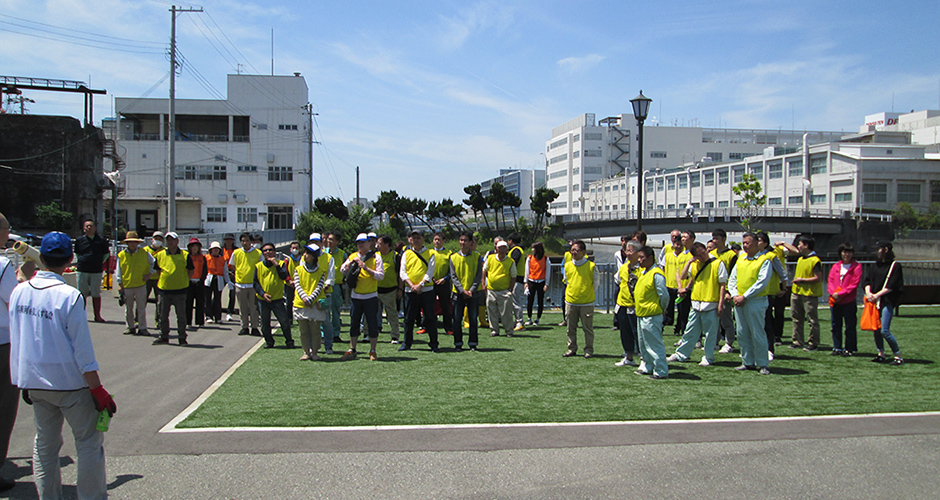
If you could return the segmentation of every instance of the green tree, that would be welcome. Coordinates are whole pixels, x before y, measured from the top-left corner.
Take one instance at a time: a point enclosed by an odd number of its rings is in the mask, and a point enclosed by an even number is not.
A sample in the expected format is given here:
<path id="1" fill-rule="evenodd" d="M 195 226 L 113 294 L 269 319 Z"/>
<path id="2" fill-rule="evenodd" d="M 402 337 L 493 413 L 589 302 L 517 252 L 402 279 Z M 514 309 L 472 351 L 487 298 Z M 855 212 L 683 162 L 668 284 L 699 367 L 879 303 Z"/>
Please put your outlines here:
<path id="1" fill-rule="evenodd" d="M 742 199 L 735 202 L 736 206 L 740 208 L 742 212 L 740 224 L 745 231 L 755 231 L 760 218 L 758 217 L 766 203 L 767 196 L 762 193 L 762 186 L 757 177 L 751 174 L 744 174 L 741 182 L 732 187 L 734 194 Z"/>
<path id="2" fill-rule="evenodd" d="M 464 188 L 464 192 L 468 195 L 467 199 L 461 200 L 464 204 L 470 207 L 474 214 L 474 218 L 476 218 L 478 213 L 482 214 L 484 219 L 485 225 L 488 231 L 490 229 L 486 215 L 487 202 L 486 198 L 482 195 L 482 189 L 480 184 L 473 184 Z"/>
<path id="3" fill-rule="evenodd" d="M 302 213 L 296 227 L 296 233 L 299 241 L 305 241 L 310 233 L 315 232 L 323 233 L 339 231 L 342 235 L 340 245 L 348 251 L 352 249 L 355 236 L 360 233 L 371 231 L 371 222 L 374 216 L 374 212 L 356 204 L 351 211 L 347 211 L 347 217 L 339 218 L 329 214 L 321 212 L 315 208 L 312 212 Z"/>
<path id="4" fill-rule="evenodd" d="M 532 239 L 535 240 L 542 234 L 545 228 L 545 223 L 551 214 L 549 210 L 552 202 L 560 195 L 556 191 L 544 187 L 537 188 L 533 196 L 530 197 L 530 206 L 535 216 L 535 221 L 532 230 L 533 230 Z"/>
<path id="5" fill-rule="evenodd" d="M 494 211 L 494 216 L 497 232 L 501 231 L 499 222 L 505 206 L 506 206 L 507 196 L 509 194 L 501 183 L 495 182 L 490 187 L 490 191 L 486 198 L 487 205 Z"/>
<path id="6" fill-rule="evenodd" d="M 68 231 L 71 227 L 73 223 L 74 217 L 72 213 L 62 210 L 57 202 L 52 202 L 36 207 L 36 215 L 39 222 L 42 227 L 60 231 Z"/>
<path id="7" fill-rule="evenodd" d="M 349 216 L 349 212 L 342 200 L 334 197 L 329 198 L 318 198 L 314 200 L 314 207 L 317 212 L 329 216 L 335 217 L 343 220 Z"/>

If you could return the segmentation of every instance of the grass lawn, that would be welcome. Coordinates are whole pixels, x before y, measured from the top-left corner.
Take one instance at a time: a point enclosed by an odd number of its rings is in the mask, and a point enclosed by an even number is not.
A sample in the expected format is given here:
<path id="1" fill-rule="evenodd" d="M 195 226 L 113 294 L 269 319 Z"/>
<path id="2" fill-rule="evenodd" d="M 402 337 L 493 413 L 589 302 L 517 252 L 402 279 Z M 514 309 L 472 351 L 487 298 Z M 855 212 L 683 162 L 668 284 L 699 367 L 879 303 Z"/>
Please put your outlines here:
<path id="1" fill-rule="evenodd" d="M 368 361 L 368 345 L 359 348 L 360 358 L 342 363 L 338 357 L 348 345 L 335 345 L 336 354 L 321 362 L 299 362 L 300 349 L 257 350 L 205 403 L 179 426 L 184 427 L 276 426 L 338 426 L 606 421 L 852 414 L 931 411 L 940 410 L 937 388 L 940 383 L 940 338 L 937 327 L 940 307 L 921 308 L 905 307 L 891 325 L 907 363 L 899 368 L 870 362 L 875 352 L 872 333 L 859 331 L 859 356 L 848 358 L 830 356 L 831 337 L 828 308 L 819 307 L 823 349 L 811 353 L 779 346 L 769 376 L 731 370 L 740 364 L 738 353 L 717 354 L 714 367 L 698 367 L 702 351 L 696 350 L 690 363 L 670 363 L 670 379 L 657 381 L 633 374 L 634 369 L 614 367 L 622 351 L 610 314 L 595 315 L 595 358 L 561 358 L 565 348 L 564 328 L 556 326 L 531 327 L 513 338 L 490 338 L 488 330 L 481 332 L 480 352 L 454 352 L 452 336 L 440 335 L 441 354 L 431 353 L 426 344 L 426 335 L 419 336 L 411 351 L 398 352 L 387 331 L 380 335 L 379 361 Z M 667 354 L 674 353 L 672 327 L 666 327 Z M 542 324 L 557 325 L 561 314 L 545 314 Z M 788 339 L 791 326 L 786 322 L 784 340 Z"/>

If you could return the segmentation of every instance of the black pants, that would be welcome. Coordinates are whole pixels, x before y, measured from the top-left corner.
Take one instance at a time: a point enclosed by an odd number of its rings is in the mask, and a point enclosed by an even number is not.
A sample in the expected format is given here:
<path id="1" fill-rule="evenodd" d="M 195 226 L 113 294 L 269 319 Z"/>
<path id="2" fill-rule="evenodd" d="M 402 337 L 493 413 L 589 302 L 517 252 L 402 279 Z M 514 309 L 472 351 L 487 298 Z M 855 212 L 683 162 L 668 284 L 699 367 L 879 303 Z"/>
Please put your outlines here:
<path id="1" fill-rule="evenodd" d="M 218 276 L 213 276 L 212 280 L 206 290 L 206 316 L 217 322 L 221 322 L 222 308 L 222 290 L 219 289 L 218 280 L 223 279 Z"/>
<path id="2" fill-rule="evenodd" d="M 675 324 L 675 300 L 678 295 L 678 290 L 671 288 L 667 288 L 670 298 L 666 309 L 664 312 L 664 317 L 663 322 L 664 326 L 673 325 Z"/>
<path id="3" fill-rule="evenodd" d="M 684 300 L 674 307 L 676 307 L 676 313 L 675 328 L 674 332 L 677 337 L 683 334 L 686 325 L 688 321 L 688 317 L 691 310 L 691 300 L 688 293 Z"/>
<path id="4" fill-rule="evenodd" d="M 440 304 L 442 310 L 444 330 L 446 331 L 450 330 L 453 323 L 453 313 L 451 300 L 452 290 L 452 285 L 449 279 L 438 285 L 434 285 L 434 294 Z"/>
<path id="5" fill-rule="evenodd" d="M 195 312 L 195 325 L 199 326 L 203 326 L 205 322 L 205 314 L 206 298 L 205 287 L 202 280 L 198 281 L 190 281 L 189 287 L 187 291 L 186 310 L 187 325 L 193 325 L 194 318 L 193 315 Z"/>
<path id="6" fill-rule="evenodd" d="M 638 333 L 637 318 L 635 314 L 627 314 L 627 308 L 622 306 L 617 311 L 618 328 L 620 332 L 620 336 L 622 347 L 624 351 L 624 355 L 631 354 L 639 354 Z"/>
<path id="7" fill-rule="evenodd" d="M 351 298 L 350 325 L 350 329 L 349 333 L 350 337 L 356 337 L 360 336 L 362 321 L 364 315 L 368 331 L 368 338 L 378 338 L 378 297 L 373 297 L 368 299 Z"/>
<path id="8" fill-rule="evenodd" d="M 410 346 L 413 344 L 413 334 L 415 325 L 419 311 L 422 311 L 424 316 L 424 327 L 429 336 L 429 346 L 433 349 L 438 347 L 437 321 L 434 312 L 435 295 L 431 290 L 419 294 L 412 292 L 407 293 L 405 323 L 404 331 L 405 335 L 404 344 Z"/>
<path id="9" fill-rule="evenodd" d="M 459 293 L 455 296 L 454 305 L 454 320 L 452 329 L 454 336 L 454 347 L 463 347 L 463 333 L 462 328 L 464 309 L 466 307 L 469 327 L 469 347 L 476 347 L 478 344 L 478 337 L 479 293 L 475 293 L 469 298 L 465 294 Z"/>
<path id="10" fill-rule="evenodd" d="M 544 305 L 544 296 L 545 292 L 544 287 L 545 282 L 543 281 L 535 282 L 537 281 L 528 281 L 527 284 L 529 293 L 527 299 L 527 316 L 530 321 L 531 320 L 533 307 L 536 297 L 538 301 L 537 306 L 537 319 L 541 319 Z"/>
<path id="11" fill-rule="evenodd" d="M 844 351 L 857 352 L 857 333 L 856 329 L 858 309 L 855 301 L 845 304 L 837 304 L 831 307 L 831 319 L 833 350 L 843 350 L 843 324 L 845 338 Z"/>
<path id="12" fill-rule="evenodd" d="M 291 327 L 288 322 L 290 317 L 284 298 L 268 302 L 261 299 L 258 300 L 262 334 L 268 346 L 274 346 L 274 340 L 271 325 L 271 318 L 272 312 L 278 321 L 287 344 L 293 344 L 291 332 Z"/>
<path id="13" fill-rule="evenodd" d="M 0 345 L 0 465 L 5 463 L 7 455 L 9 442 L 16 418 L 20 394 L 20 390 L 11 382 L 10 365 L 10 360 L 11 344 L 8 343 Z"/>

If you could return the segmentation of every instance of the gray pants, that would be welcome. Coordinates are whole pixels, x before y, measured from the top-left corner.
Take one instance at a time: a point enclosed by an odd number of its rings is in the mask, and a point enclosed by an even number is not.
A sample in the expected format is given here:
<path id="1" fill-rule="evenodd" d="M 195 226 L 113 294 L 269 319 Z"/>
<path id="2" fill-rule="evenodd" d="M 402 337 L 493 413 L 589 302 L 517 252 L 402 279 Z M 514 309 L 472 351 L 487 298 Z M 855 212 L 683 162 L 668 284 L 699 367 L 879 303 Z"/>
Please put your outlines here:
<path id="1" fill-rule="evenodd" d="M 254 288 L 236 288 L 236 297 L 238 305 L 240 322 L 242 329 L 248 329 L 250 320 L 250 328 L 257 329 L 260 327 L 260 317 Z"/>
<path id="2" fill-rule="evenodd" d="M 512 294 L 515 324 L 523 324 L 523 315 L 524 303 L 526 299 L 524 292 L 525 288 L 524 283 L 513 282 Z"/>
<path id="3" fill-rule="evenodd" d="M 720 328 L 724 330 L 726 344 L 732 345 L 736 339 L 736 334 L 734 318 L 734 307 L 732 301 L 726 301 L 724 305 L 723 310 L 719 317 Z"/>
<path id="4" fill-rule="evenodd" d="M 577 330 L 579 322 L 583 331 L 585 340 L 584 353 L 593 355 L 594 351 L 594 333 L 593 326 L 594 304 L 580 305 L 566 303 L 565 304 L 567 315 L 567 347 L 569 351 L 577 352 L 578 347 L 577 342 Z"/>
<path id="5" fill-rule="evenodd" d="M 104 451 L 103 446 L 104 434 L 96 429 L 98 413 L 95 409 L 93 398 L 87 388 L 75 391 L 56 391 L 30 390 L 37 432 L 33 455 L 33 475 L 40 499 L 58 499 L 63 497 L 59 459 L 59 454 L 62 444 L 62 428 L 64 420 L 68 421 L 74 437 L 77 454 L 77 491 L 79 499 L 107 499 L 107 488 Z"/>
<path id="6" fill-rule="evenodd" d="M 141 331 L 147 331 L 146 301 L 147 295 L 146 285 L 141 287 L 127 288 L 123 288 L 125 299 L 125 319 L 127 328 L 134 331 L 137 327 Z M 135 308 L 136 310 L 136 327 L 135 324 Z"/>
<path id="7" fill-rule="evenodd" d="M 383 294 L 378 294 L 378 298 L 381 305 L 384 306 L 386 312 L 387 320 L 391 328 L 391 338 L 398 341 L 400 334 L 400 329 L 397 304 L 397 290 Z M 379 312 L 379 323 L 381 326 L 381 309 Z M 451 327 L 451 325 L 446 325 L 447 329 Z"/>
<path id="8" fill-rule="evenodd" d="M 513 318 L 514 308 L 511 291 L 509 290 L 487 290 L 486 306 L 489 325 L 492 333 L 498 334 L 500 329 L 500 323 L 507 334 L 512 334 L 514 326 Z"/>

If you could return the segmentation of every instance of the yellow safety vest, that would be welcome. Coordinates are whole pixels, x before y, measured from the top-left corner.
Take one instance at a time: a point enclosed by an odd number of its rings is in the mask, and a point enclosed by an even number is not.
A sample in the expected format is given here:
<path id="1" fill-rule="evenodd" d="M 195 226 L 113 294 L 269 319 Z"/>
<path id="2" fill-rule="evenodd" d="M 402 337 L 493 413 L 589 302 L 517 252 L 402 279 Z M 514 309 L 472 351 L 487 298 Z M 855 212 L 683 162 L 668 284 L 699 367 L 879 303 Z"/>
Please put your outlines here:
<path id="1" fill-rule="evenodd" d="M 664 247 L 664 269 L 662 269 L 666 280 L 666 284 L 667 288 L 676 289 L 679 287 L 676 278 L 677 271 L 680 269 L 679 264 L 679 255 L 675 255 L 673 244 L 666 244 Z"/>
<path id="2" fill-rule="evenodd" d="M 634 298 L 629 289 L 629 281 L 631 273 L 629 268 L 630 266 L 629 262 L 625 262 L 618 271 L 620 282 L 620 287 L 616 302 L 620 307 L 634 307 Z"/>
<path id="3" fill-rule="evenodd" d="M 752 286 L 756 283 L 762 265 L 766 259 L 761 256 L 758 256 L 752 260 L 747 258 L 746 252 L 742 251 L 735 266 L 737 272 L 736 276 L 737 284 L 737 290 L 732 292 L 733 295 L 742 296 Z"/>
<path id="4" fill-rule="evenodd" d="M 171 255 L 164 251 L 157 254 L 155 258 L 159 267 L 162 271 L 158 281 L 158 287 L 162 290 L 181 290 L 189 287 L 189 278 L 186 266 L 188 254 L 187 250 L 180 250 L 179 253 Z"/>
<path id="5" fill-rule="evenodd" d="M 165 247 L 161 247 L 157 249 L 155 249 L 149 245 L 143 248 L 149 254 L 156 260 L 157 255 L 161 253 L 165 252 Z M 159 279 L 160 272 L 161 271 L 157 270 L 151 275 L 150 279 L 151 281 Z"/>
<path id="6" fill-rule="evenodd" d="M 406 273 L 412 284 L 418 284 L 422 282 L 428 270 L 428 264 L 431 257 L 431 252 L 427 247 L 420 254 L 424 260 L 418 257 L 418 253 L 411 249 L 407 249 L 404 254 Z"/>
<path id="7" fill-rule="evenodd" d="M 568 282 L 565 292 L 565 301 L 570 304 L 589 304 L 595 302 L 594 279 L 594 275 L 595 263 L 588 261 L 580 266 L 575 265 L 574 260 L 569 260 L 565 265 Z"/>
<path id="8" fill-rule="evenodd" d="M 255 265 L 258 280 L 264 292 L 271 296 L 272 301 L 281 299 L 284 295 L 284 280 L 280 279 L 277 272 L 277 266 L 266 266 L 264 260 Z M 263 296 L 255 294 L 259 299 L 263 300 Z"/>
<path id="9" fill-rule="evenodd" d="M 308 295 L 313 293 L 321 277 L 325 275 L 328 271 L 330 254 L 323 253 L 318 260 L 318 265 L 316 270 L 312 272 L 308 271 L 305 265 L 302 263 L 297 266 L 296 273 L 299 279 L 296 285 L 302 289 Z M 304 308 L 305 304 L 298 293 L 295 293 L 293 305 L 296 308 Z M 319 300 L 329 296 L 329 287 L 323 287 L 319 294 L 314 300 Z"/>
<path id="10" fill-rule="evenodd" d="M 487 257 L 487 263 L 486 288 L 489 290 L 500 291 L 504 291 L 509 289 L 514 278 L 510 273 L 510 269 L 514 262 L 508 254 L 504 260 L 500 261 L 497 254 L 492 254 Z"/>
<path id="11" fill-rule="evenodd" d="M 371 294 L 377 291 L 379 282 L 370 274 L 364 269 L 360 268 L 358 278 L 355 289 L 355 292 L 361 295 Z M 364 266 L 375 269 L 375 259 L 374 256 L 364 262 Z M 351 261 L 359 255 L 359 252 L 355 252 L 349 255 L 348 261 Z"/>
<path id="12" fill-rule="evenodd" d="M 639 269 L 639 277 L 634 292 L 636 317 L 648 317 L 662 314 L 663 310 L 661 305 L 659 296 L 656 290 L 654 280 L 656 274 L 664 275 L 663 269 L 657 267 L 653 267 L 648 270 Z"/>
<path id="13" fill-rule="evenodd" d="M 759 296 L 774 296 L 782 290 L 780 276 L 771 271 L 771 277 L 767 287 L 765 289 Z M 765 259 L 771 261 L 771 265 L 773 265 L 773 259 L 776 259 L 783 265 L 785 261 L 785 257 L 782 248 L 777 248 L 775 247 L 764 254 Z"/>
<path id="14" fill-rule="evenodd" d="M 254 249 L 247 252 L 242 248 L 238 248 L 233 253 L 233 257 L 235 268 L 235 281 L 239 284 L 252 284 L 254 279 L 255 266 L 260 262 L 262 256 L 260 250 Z"/>
<path id="15" fill-rule="evenodd" d="M 344 284 L 344 275 L 340 272 L 340 268 L 343 263 L 346 259 L 346 253 L 342 249 L 338 248 L 336 250 L 329 252 L 323 252 L 328 253 L 333 257 L 335 269 L 334 270 L 334 282 L 337 284 Z"/>
<path id="16" fill-rule="evenodd" d="M 519 260 L 513 259 L 516 263 L 517 277 L 523 277 L 525 272 L 525 251 L 518 245 L 513 247 L 509 250 L 508 254 L 512 258 L 513 251 L 518 250 Z"/>
<path id="17" fill-rule="evenodd" d="M 472 286 L 474 279 L 479 271 L 480 262 L 481 258 L 480 253 L 472 250 L 471 254 L 465 256 L 456 252 L 451 255 L 450 259 L 453 266 L 457 278 L 464 290 L 468 290 Z M 453 292 L 457 292 L 456 286 L 453 286 Z"/>
<path id="18" fill-rule="evenodd" d="M 434 280 L 438 280 L 446 276 L 449 272 L 449 260 L 452 254 L 452 252 L 446 249 L 438 250 L 431 248 L 431 253 L 435 258 L 435 269 L 432 277 Z"/>
<path id="19" fill-rule="evenodd" d="M 676 269 L 678 274 L 683 269 L 687 262 L 693 259 L 693 254 L 689 251 L 684 250 L 677 256 Z M 677 287 L 687 287 L 689 283 L 691 278 L 690 279 L 682 280 L 680 284 L 679 282 Z"/>
<path id="20" fill-rule="evenodd" d="M 821 263 L 820 257 L 813 255 L 809 257 L 800 257 L 797 264 L 795 274 L 795 278 L 811 278 L 815 276 L 814 271 L 815 267 Z M 818 297 L 822 296 L 822 279 L 812 284 L 794 283 L 792 287 L 793 293 L 798 295 Z"/>
<path id="21" fill-rule="evenodd" d="M 139 249 L 133 253 L 123 250 L 118 255 L 118 259 L 120 267 L 122 284 L 126 288 L 134 288 L 142 286 L 146 283 L 142 277 L 150 272 L 149 253 Z"/>
<path id="22" fill-rule="evenodd" d="M 691 300 L 695 301 L 717 303 L 720 299 L 720 284 L 718 280 L 720 267 L 722 263 L 721 259 L 714 258 L 701 273 L 699 273 L 702 263 L 697 260 L 692 263 L 689 270 L 690 278 L 694 280 L 691 296 Z"/>
<path id="23" fill-rule="evenodd" d="M 395 251 L 391 250 L 388 254 L 381 254 L 382 260 L 383 260 L 384 278 L 378 282 L 378 287 L 383 288 L 388 288 L 397 287 L 398 283 L 398 274 L 395 265 Z"/>

